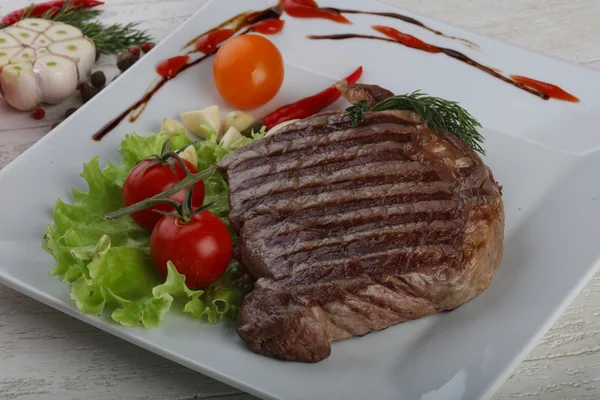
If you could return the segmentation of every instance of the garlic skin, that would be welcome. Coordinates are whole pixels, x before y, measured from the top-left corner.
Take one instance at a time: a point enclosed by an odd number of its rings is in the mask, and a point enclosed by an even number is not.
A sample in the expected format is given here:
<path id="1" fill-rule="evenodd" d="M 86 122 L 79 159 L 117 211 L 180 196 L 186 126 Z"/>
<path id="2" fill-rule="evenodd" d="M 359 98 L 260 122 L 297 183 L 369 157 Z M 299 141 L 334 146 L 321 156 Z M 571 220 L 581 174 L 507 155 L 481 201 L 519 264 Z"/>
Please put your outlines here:
<path id="1" fill-rule="evenodd" d="M 78 73 L 76 64 L 71 60 L 64 57 L 53 55 L 48 55 L 38 59 L 33 67 L 33 72 L 37 77 L 37 81 L 42 94 L 42 101 L 51 104 L 56 104 L 68 97 L 76 90 L 78 83 Z"/>
<path id="2" fill-rule="evenodd" d="M 33 65 L 26 62 L 24 63 L 12 64 L 4 67 L 0 76 L 0 85 L 3 95 L 12 106 L 20 110 L 33 110 L 42 102 L 42 94 L 35 75 L 33 73 Z"/>
<path id="3" fill-rule="evenodd" d="M 95 46 L 92 40 L 84 36 L 78 28 L 59 22 L 36 18 L 29 18 L 20 21 L 13 25 L 0 30 L 0 91 L 7 103 L 19 110 L 28 111 L 35 109 L 43 102 L 51 104 L 62 102 L 75 91 L 78 83 L 88 79 L 95 61 Z"/>

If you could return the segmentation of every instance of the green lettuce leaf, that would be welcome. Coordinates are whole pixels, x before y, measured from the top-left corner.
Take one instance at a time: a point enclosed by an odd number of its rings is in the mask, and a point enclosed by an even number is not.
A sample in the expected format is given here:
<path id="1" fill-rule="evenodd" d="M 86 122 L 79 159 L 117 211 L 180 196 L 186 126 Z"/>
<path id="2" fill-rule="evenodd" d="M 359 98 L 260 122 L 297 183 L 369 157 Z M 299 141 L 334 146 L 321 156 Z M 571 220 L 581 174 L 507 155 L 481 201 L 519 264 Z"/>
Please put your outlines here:
<path id="1" fill-rule="evenodd" d="M 52 213 L 54 224 L 46 228 L 42 247 L 56 259 L 56 265 L 49 274 L 71 285 L 71 297 L 82 313 L 99 315 L 108 310 L 114 321 L 125 326 L 157 327 L 175 303 L 191 317 L 214 324 L 226 317 L 234 317 L 244 296 L 249 289 L 242 281 L 235 262 L 220 279 L 202 290 L 190 290 L 185 284 L 185 277 L 177 272 L 176 266 L 169 262 L 167 278 L 163 278 L 155 269 L 150 256 L 149 233 L 138 227 L 130 217 L 113 220 L 103 220 L 102 216 L 123 207 L 121 188 L 129 172 L 137 162 L 160 152 L 165 140 L 170 139 L 170 145 L 173 150 L 192 144 L 183 134 L 171 136 L 162 133 L 142 137 L 132 132 L 123 140 L 119 151 L 122 157 L 121 165 L 108 164 L 102 169 L 97 157 L 85 164 L 81 175 L 88 185 L 88 192 L 73 190 L 73 205 L 58 199 Z M 219 161 L 235 149 L 254 141 L 246 137 L 244 143 L 228 149 L 219 146 L 215 136 L 193 144 L 198 154 L 198 169 L 204 169 Z M 213 202 L 212 211 L 226 221 L 228 212 L 226 183 L 220 174 L 216 173 L 205 180 L 206 192 L 206 203 Z"/>

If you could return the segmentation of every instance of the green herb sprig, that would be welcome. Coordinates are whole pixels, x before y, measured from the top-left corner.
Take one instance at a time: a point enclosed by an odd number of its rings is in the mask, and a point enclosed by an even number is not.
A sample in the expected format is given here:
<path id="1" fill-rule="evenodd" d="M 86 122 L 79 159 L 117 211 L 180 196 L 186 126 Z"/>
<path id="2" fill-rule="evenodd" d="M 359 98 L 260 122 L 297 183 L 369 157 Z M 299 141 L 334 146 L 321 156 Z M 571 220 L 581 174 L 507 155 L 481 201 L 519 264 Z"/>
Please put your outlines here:
<path id="1" fill-rule="evenodd" d="M 135 23 L 106 25 L 96 22 L 92 22 L 80 27 L 84 35 L 93 40 L 98 51 L 104 54 L 116 54 L 123 51 L 132 46 L 140 45 L 152 41 L 152 37 L 147 33 L 136 28 L 139 24 Z"/>
<path id="2" fill-rule="evenodd" d="M 485 154 L 482 144 L 485 138 L 476 130 L 481 125 L 471 114 L 456 102 L 427 95 L 418 90 L 409 94 L 393 96 L 371 106 L 368 102 L 363 100 L 346 109 L 350 114 L 353 126 L 357 126 L 364 118 L 364 112 L 368 111 L 401 110 L 409 110 L 415 112 L 421 117 L 428 128 L 436 132 L 451 132 L 459 138 L 475 151 Z"/>
<path id="3" fill-rule="evenodd" d="M 146 31 L 137 29 L 138 24 L 136 23 L 105 25 L 95 20 L 101 14 L 101 10 L 84 8 L 80 6 L 73 5 L 71 1 L 66 1 L 59 11 L 49 10 L 41 18 L 62 22 L 71 25 L 80 29 L 84 35 L 90 38 L 94 43 L 97 50 L 103 54 L 116 54 L 127 49 L 132 46 L 138 45 L 152 41 L 152 38 Z M 34 4 L 27 11 L 23 13 L 21 19 L 29 18 L 34 10 Z"/>

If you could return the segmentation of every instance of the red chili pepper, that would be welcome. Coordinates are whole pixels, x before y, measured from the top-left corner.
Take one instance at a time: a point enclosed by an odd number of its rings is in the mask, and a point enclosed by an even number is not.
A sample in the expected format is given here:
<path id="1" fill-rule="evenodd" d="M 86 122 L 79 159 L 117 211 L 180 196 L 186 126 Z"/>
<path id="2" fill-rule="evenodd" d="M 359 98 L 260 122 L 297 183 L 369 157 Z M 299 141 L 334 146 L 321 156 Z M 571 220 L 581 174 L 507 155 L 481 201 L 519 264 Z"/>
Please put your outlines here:
<path id="1" fill-rule="evenodd" d="M 64 5 L 65 0 L 56 0 L 37 4 L 34 4 L 29 17 L 41 17 L 47 14 L 51 19 L 59 12 Z M 29 12 L 30 6 L 22 9 L 14 11 L 8 14 L 1 19 L 0 20 L 0 24 L 7 25 L 11 25 L 21 20 L 24 14 Z M 95 7 L 104 4 L 102 1 L 94 0 L 71 0 L 70 5 L 75 8 L 80 9 L 85 9 Z"/>
<path id="2" fill-rule="evenodd" d="M 213 53 L 217 50 L 217 46 L 229 38 L 235 33 L 235 29 L 222 29 L 207 34 L 202 36 L 196 40 L 194 44 L 196 50 L 205 54 L 209 54 Z"/>
<path id="3" fill-rule="evenodd" d="M 350 21 L 338 12 L 329 9 L 319 8 L 314 0 L 282 0 L 283 9 L 289 16 L 300 18 L 321 18 L 330 20 L 335 22 L 348 24 L 352 23 Z"/>
<path id="4" fill-rule="evenodd" d="M 170 79 L 176 76 L 183 67 L 187 64 L 189 60 L 189 56 L 185 55 L 183 56 L 179 56 L 173 57 L 163 61 L 157 66 L 156 70 L 159 75 L 167 79 Z"/>
<path id="5" fill-rule="evenodd" d="M 281 107 L 263 118 L 261 122 L 268 130 L 280 123 L 295 119 L 299 119 L 306 118 L 322 110 L 332 104 L 341 97 L 340 91 L 334 87 L 330 87 L 319 93 L 290 104 Z M 362 67 L 360 67 L 345 79 L 349 83 L 356 83 L 362 74 Z"/>
<path id="6" fill-rule="evenodd" d="M 285 21 L 277 19 L 271 19 L 269 20 L 264 20 L 252 25 L 248 28 L 249 30 L 267 35 L 271 35 L 278 34 L 283 29 Z"/>

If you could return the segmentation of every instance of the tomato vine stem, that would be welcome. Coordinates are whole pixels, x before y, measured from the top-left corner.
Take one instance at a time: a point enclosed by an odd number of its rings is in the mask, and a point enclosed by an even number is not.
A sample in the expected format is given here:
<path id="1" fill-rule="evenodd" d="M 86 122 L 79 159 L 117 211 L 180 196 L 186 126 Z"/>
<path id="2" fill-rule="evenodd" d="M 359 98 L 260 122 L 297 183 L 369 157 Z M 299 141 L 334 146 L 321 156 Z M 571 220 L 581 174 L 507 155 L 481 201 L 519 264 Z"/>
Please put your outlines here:
<path id="1" fill-rule="evenodd" d="M 216 170 L 216 166 L 212 166 L 195 174 L 190 173 L 182 180 L 168 189 L 154 196 L 125 208 L 123 208 L 105 215 L 103 219 L 108 220 L 117 219 L 135 212 L 143 210 L 159 203 L 170 203 L 176 210 L 180 208 L 180 204 L 168 198 L 169 197 L 203 179 L 207 178 L 213 174 Z"/>

